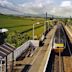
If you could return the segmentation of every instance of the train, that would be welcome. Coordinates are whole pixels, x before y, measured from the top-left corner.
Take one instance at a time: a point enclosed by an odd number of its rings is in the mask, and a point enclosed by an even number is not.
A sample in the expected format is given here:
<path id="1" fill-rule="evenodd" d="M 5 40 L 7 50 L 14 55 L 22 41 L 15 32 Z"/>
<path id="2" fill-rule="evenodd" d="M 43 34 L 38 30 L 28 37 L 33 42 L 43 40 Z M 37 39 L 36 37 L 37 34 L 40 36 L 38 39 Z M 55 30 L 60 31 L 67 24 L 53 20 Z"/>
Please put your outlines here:
<path id="1" fill-rule="evenodd" d="M 53 43 L 53 49 L 56 53 L 63 52 L 65 48 L 65 36 L 63 32 L 62 25 L 60 23 L 57 27 L 57 29 L 54 36 Z"/>

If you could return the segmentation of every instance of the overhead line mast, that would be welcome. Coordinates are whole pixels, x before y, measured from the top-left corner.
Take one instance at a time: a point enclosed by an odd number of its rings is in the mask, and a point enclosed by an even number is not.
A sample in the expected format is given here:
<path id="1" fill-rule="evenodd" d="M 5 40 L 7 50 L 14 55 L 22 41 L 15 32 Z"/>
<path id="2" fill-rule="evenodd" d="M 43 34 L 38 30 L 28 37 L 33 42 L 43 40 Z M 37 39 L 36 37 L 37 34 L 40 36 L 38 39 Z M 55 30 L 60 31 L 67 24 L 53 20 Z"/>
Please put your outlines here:
<path id="1" fill-rule="evenodd" d="M 46 19 L 45 17 L 46 21 L 46 30 L 48 30 L 48 25 L 47 20 L 48 16 L 47 18 L 47 11 L 46 14 Z"/>

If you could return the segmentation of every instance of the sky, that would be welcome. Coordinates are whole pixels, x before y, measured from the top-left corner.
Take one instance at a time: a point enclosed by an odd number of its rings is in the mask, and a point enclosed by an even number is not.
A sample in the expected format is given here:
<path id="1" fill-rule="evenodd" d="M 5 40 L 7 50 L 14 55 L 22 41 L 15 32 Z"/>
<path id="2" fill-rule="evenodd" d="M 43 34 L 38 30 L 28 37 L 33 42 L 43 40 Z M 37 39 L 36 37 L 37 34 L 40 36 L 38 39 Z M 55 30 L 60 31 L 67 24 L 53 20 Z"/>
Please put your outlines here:
<path id="1" fill-rule="evenodd" d="M 29 14 L 35 14 L 35 15 L 39 14 L 43 14 L 47 12 L 49 14 L 57 16 L 61 16 L 68 17 L 72 16 L 72 0 L 0 0 L 0 13 L 11 14 L 26 14 L 24 13 Z"/>

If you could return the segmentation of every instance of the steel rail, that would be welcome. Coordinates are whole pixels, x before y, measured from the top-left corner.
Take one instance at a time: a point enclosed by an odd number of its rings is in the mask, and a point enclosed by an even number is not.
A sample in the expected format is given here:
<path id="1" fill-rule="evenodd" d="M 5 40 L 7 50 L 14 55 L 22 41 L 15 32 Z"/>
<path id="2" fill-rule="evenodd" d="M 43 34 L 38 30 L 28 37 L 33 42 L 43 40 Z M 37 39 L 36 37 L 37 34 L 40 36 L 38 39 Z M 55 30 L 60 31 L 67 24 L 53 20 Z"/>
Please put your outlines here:
<path id="1" fill-rule="evenodd" d="M 59 72 L 61 72 L 61 53 L 59 48 Z M 59 30 L 59 44 L 60 42 L 60 28 Z"/>

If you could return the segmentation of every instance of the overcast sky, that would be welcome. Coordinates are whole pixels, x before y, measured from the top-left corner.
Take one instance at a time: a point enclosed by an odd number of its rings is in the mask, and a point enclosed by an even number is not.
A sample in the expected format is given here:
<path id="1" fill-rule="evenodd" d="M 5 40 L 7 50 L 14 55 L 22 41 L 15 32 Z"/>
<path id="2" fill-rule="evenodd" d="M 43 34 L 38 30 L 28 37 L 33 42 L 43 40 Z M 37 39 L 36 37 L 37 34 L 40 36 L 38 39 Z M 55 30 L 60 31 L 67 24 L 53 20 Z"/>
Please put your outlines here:
<path id="1" fill-rule="evenodd" d="M 26 13 L 31 14 L 43 14 L 47 12 L 49 14 L 55 15 L 58 16 L 72 16 L 72 0 L 0 0 L 0 11 L 1 13 L 12 14 L 22 14 Z"/>

